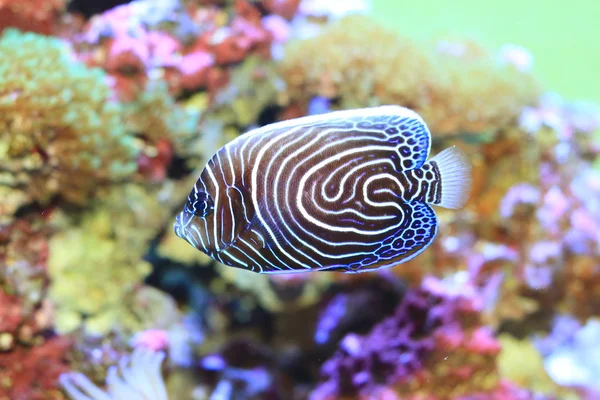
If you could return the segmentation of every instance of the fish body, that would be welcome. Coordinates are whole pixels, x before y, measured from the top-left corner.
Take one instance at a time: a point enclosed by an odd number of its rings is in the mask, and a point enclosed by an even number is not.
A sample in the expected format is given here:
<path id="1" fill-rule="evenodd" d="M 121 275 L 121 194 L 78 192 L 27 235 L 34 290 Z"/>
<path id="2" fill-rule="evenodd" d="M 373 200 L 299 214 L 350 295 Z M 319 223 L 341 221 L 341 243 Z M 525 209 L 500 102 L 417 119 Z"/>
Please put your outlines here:
<path id="1" fill-rule="evenodd" d="M 175 233 L 193 246 L 223 264 L 261 273 L 277 273 L 311 271 L 339 271 L 355 273 L 390 267 L 414 258 L 428 247 L 436 236 L 438 221 L 432 205 L 455 209 L 462 207 L 468 198 L 471 184 L 471 168 L 464 154 L 455 147 L 448 148 L 428 161 L 431 144 L 431 135 L 425 123 L 417 113 L 401 106 L 381 106 L 370 108 L 330 112 L 276 123 L 249 131 L 224 146 L 208 161 L 175 224 Z"/>

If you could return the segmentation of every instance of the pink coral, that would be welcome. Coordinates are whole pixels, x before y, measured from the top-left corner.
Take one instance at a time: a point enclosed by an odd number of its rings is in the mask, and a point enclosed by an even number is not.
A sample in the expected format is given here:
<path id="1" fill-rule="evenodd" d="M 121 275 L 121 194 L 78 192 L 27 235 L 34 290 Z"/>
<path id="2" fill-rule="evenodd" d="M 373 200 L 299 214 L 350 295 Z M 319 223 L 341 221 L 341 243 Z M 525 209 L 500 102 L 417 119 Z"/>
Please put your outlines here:
<path id="1" fill-rule="evenodd" d="M 253 53 L 270 58 L 271 45 L 275 39 L 280 41 L 287 40 L 281 24 L 275 26 L 276 30 L 268 29 L 266 22 L 279 16 L 267 15 L 263 20 L 260 7 L 246 0 L 236 0 L 233 6 L 233 12 L 227 13 L 216 7 L 193 4 L 185 8 L 177 6 L 176 2 L 165 2 L 165 6 L 152 2 L 135 2 L 120 6 L 92 19 L 85 27 L 83 33 L 73 38 L 79 55 L 88 65 L 101 66 L 111 74 L 113 86 L 121 100 L 132 101 L 143 91 L 149 80 L 160 75 L 168 82 L 171 94 L 178 95 L 183 90 L 197 91 L 206 89 L 212 97 L 228 82 L 230 70 Z"/>
<path id="2" fill-rule="evenodd" d="M 583 102 L 577 103 L 568 103 L 563 100 L 561 96 L 555 93 L 548 93 L 542 96 L 537 107 L 525 107 L 520 117 L 520 124 L 522 128 L 530 133 L 535 133 L 539 131 L 544 127 L 548 127 L 555 131 L 561 140 L 570 139 L 576 132 L 587 133 L 592 132 L 600 127 L 600 107 L 592 104 Z"/>
<path id="3" fill-rule="evenodd" d="M 209 70 L 215 63 L 215 58 L 211 53 L 200 50 L 183 56 L 182 60 L 178 68 L 181 73 L 181 85 L 186 89 L 203 88 L 207 86 L 209 77 Z"/>
<path id="4" fill-rule="evenodd" d="M 167 349 L 169 345 L 169 341 L 168 332 L 164 330 L 158 329 L 149 329 L 144 331 L 136 333 L 132 339 L 132 343 L 133 347 L 143 347 L 155 351 L 162 351 Z"/>
<path id="5" fill-rule="evenodd" d="M 531 52 L 523 47 L 512 44 L 504 44 L 501 48 L 498 54 L 498 61 L 503 64 L 508 64 L 512 65 L 520 71 L 523 72 L 530 72 L 533 67 L 533 56 Z"/>

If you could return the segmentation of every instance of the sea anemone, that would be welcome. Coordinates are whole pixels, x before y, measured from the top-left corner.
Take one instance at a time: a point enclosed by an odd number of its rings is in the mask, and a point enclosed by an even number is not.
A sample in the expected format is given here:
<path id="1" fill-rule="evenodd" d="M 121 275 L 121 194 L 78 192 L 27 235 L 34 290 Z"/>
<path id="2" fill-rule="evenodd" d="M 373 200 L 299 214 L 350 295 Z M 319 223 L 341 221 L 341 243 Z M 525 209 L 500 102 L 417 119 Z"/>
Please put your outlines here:
<path id="1" fill-rule="evenodd" d="M 168 400 L 165 384 L 161 371 L 161 366 L 165 356 L 165 352 L 155 352 L 143 347 L 135 349 L 131 355 L 131 359 L 127 358 L 122 358 L 118 369 L 115 365 L 109 369 L 106 381 L 106 392 L 92 383 L 85 375 L 73 372 L 62 374 L 59 379 L 61 385 L 69 397 L 73 400 Z"/>

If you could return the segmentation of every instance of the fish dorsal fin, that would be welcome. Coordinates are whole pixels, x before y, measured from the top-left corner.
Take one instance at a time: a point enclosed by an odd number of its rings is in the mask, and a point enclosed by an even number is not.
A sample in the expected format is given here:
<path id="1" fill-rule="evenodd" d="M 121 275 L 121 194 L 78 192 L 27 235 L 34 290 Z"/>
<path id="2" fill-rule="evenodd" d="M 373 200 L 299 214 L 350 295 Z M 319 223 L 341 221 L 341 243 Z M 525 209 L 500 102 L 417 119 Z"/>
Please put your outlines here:
<path id="1" fill-rule="evenodd" d="M 388 105 L 360 110 L 356 110 L 351 118 L 359 131 L 368 131 L 375 130 L 385 135 L 387 142 L 396 148 L 395 161 L 399 171 L 410 170 L 421 168 L 429 157 L 431 146 L 431 134 L 424 120 L 415 112 L 405 107 Z"/>
<path id="2" fill-rule="evenodd" d="M 396 152 L 400 159 L 400 164 L 404 170 L 408 170 L 417 169 L 423 166 L 429 156 L 431 141 L 431 136 L 429 131 L 423 120 L 419 118 L 404 118 L 399 120 L 395 128 L 399 132 L 391 136 L 390 141 L 397 142 Z M 394 128 L 389 128 L 386 132 L 394 132 Z M 393 118 L 390 122 L 395 121 Z"/>

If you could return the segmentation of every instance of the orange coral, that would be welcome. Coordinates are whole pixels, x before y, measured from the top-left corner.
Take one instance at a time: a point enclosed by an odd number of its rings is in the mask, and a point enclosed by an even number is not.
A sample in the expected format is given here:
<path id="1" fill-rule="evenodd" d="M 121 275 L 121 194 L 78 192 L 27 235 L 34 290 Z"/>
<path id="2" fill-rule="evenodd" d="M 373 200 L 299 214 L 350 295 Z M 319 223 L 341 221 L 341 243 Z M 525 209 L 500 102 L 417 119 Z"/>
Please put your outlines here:
<path id="1" fill-rule="evenodd" d="M 423 116 L 434 133 L 460 133 L 499 129 L 515 121 L 523 107 L 536 101 L 539 93 L 537 84 L 530 74 L 521 72 L 510 65 L 501 65 L 481 47 L 472 42 L 465 41 L 456 43 L 459 52 L 452 53 L 441 51 L 430 44 L 418 42 L 407 37 L 398 36 L 382 27 L 375 20 L 361 16 L 349 16 L 326 29 L 319 36 L 291 44 L 282 63 L 281 70 L 292 98 L 306 101 L 311 97 L 317 95 L 339 100 L 339 107 L 344 108 L 362 107 L 380 104 L 397 104 L 412 108 Z"/>

